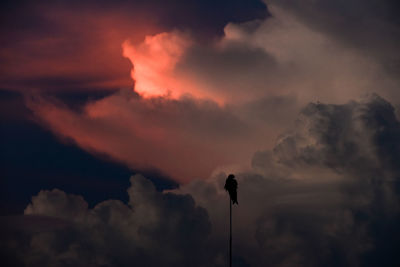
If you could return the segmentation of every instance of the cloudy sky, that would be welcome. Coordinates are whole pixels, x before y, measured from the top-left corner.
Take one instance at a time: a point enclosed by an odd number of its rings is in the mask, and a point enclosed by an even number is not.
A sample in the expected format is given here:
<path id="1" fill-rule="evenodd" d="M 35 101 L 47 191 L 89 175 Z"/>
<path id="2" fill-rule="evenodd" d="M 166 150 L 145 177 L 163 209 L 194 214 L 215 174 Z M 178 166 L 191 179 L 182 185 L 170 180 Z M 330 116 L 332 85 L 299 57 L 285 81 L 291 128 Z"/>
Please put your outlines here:
<path id="1" fill-rule="evenodd" d="M 394 0 L 265 0 L 171 0 L 29 1 L 19 0 L 1 2 L 0 44 L 0 172 L 1 176 L 0 209 L 0 254 L 2 266 L 121 266 L 228 266 L 229 199 L 223 187 L 227 174 L 234 173 L 239 183 L 238 204 L 233 211 L 233 266 L 400 266 L 397 244 L 400 240 L 400 77 L 400 4 Z"/>

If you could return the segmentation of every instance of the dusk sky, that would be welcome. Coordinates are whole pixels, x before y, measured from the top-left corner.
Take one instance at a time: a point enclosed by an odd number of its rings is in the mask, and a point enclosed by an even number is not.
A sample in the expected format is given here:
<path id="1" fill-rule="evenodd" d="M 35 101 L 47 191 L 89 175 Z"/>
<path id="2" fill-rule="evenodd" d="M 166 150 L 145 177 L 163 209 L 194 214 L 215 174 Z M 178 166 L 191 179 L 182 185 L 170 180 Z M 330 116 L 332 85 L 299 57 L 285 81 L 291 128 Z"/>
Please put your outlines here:
<path id="1" fill-rule="evenodd" d="M 400 266 L 400 43 L 400 2 L 394 0 L 193 0 L 7 0 L 1 2 L 0 31 L 0 266 L 64 267 L 131 266 L 229 266 L 229 197 L 224 188 L 225 179 L 232 173 L 238 181 L 238 205 L 233 206 L 233 266 L 275 267 L 316 266 Z"/>

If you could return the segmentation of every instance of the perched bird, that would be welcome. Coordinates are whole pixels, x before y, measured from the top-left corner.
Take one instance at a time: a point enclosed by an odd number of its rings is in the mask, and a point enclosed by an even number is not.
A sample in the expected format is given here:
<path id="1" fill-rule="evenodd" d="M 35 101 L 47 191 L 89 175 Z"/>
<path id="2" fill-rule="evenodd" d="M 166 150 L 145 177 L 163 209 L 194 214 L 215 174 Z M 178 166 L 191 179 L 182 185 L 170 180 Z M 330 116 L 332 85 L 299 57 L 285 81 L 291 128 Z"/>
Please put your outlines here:
<path id="1" fill-rule="evenodd" d="M 238 204 L 237 197 L 237 192 L 238 184 L 236 180 L 235 181 L 235 177 L 233 174 L 229 174 L 228 178 L 226 180 L 225 184 L 224 189 L 229 192 L 230 197 L 233 204 Z"/>

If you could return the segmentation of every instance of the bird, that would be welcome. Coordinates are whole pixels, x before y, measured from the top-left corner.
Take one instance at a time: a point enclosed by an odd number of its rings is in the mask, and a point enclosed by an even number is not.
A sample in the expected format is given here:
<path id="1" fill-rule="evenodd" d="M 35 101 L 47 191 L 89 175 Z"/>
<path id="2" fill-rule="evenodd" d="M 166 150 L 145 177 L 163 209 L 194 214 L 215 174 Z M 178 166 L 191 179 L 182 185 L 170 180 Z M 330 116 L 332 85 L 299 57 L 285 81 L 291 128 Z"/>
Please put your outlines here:
<path id="1" fill-rule="evenodd" d="M 229 174 L 226 180 L 224 188 L 229 193 L 232 203 L 238 205 L 237 196 L 237 192 L 238 184 L 236 180 L 235 181 L 235 177 L 233 174 Z"/>

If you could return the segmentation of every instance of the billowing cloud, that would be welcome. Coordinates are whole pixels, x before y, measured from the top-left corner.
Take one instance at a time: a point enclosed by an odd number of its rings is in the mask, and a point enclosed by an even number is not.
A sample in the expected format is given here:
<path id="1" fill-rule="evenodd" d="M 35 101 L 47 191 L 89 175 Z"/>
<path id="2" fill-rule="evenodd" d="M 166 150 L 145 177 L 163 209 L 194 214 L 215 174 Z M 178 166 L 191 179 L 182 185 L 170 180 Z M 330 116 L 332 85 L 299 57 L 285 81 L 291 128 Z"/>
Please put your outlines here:
<path id="1" fill-rule="evenodd" d="M 397 77 L 388 73 L 376 60 L 342 42 L 328 32 L 319 31 L 310 26 L 287 10 L 275 5 L 269 5 L 272 17 L 262 21 L 255 21 L 238 24 L 230 22 L 224 29 L 225 35 L 218 43 L 211 47 L 195 47 L 188 51 L 182 61 L 178 64 L 177 71 L 182 76 L 190 76 L 197 84 L 201 84 L 208 90 L 224 95 L 224 99 L 236 102 L 264 96 L 287 95 L 296 95 L 302 105 L 312 101 L 328 101 L 337 103 L 344 102 L 351 98 L 357 98 L 360 94 L 377 90 L 385 97 L 396 96 L 395 90 L 398 85 Z"/>
<path id="2" fill-rule="evenodd" d="M 398 229 L 400 205 L 399 199 L 400 169 L 397 163 L 400 156 L 400 123 L 395 116 L 393 105 L 376 95 L 339 105 L 335 104 L 311 103 L 302 109 L 294 126 L 281 136 L 272 150 L 266 150 L 255 153 L 252 160 L 252 169 L 236 172 L 239 183 L 239 205 L 233 208 L 233 249 L 235 265 L 243 266 L 358 266 L 397 265 L 400 261 L 396 249 L 400 234 Z M 139 175 L 131 177 L 131 186 L 128 191 L 130 201 L 126 204 L 116 200 L 107 200 L 90 209 L 82 197 L 65 193 L 59 190 L 41 191 L 25 209 L 25 220 L 33 220 L 31 216 L 49 216 L 47 231 L 39 227 L 47 220 L 37 223 L 39 229 L 27 231 L 24 242 L 7 235 L 6 246 L 16 248 L 15 253 L 32 266 L 102 265 L 109 266 L 134 264 L 152 266 L 160 264 L 167 266 L 225 266 L 227 257 L 228 196 L 223 190 L 223 183 L 230 168 L 225 168 L 208 179 L 193 181 L 169 192 L 156 192 L 151 182 Z"/>
<path id="3" fill-rule="evenodd" d="M 247 124 L 227 109 L 221 108 L 215 103 L 211 101 L 188 98 L 177 100 L 165 98 L 157 98 L 145 99 L 137 97 L 132 91 L 127 90 L 87 105 L 82 113 L 73 111 L 66 107 L 45 99 L 40 100 L 32 99 L 29 104 L 37 117 L 51 129 L 65 139 L 73 140 L 79 146 L 91 152 L 105 154 L 132 167 L 146 169 L 155 167 L 175 179 L 182 182 L 197 178 L 208 177 L 215 167 L 241 161 L 246 156 L 250 157 L 256 147 L 252 146 L 253 140 L 243 141 L 245 136 L 252 136 L 260 138 L 261 132 L 253 133 Z"/>
<path id="4" fill-rule="evenodd" d="M 211 1 L 190 0 L 165 3 L 159 0 L 137 1 L 118 0 L 111 3 L 107 1 L 64 1 L 39 0 L 34 2 L 24 1 L 2 1 L 1 6 L 1 40 L 2 46 L 0 50 L 0 87 L 10 90 L 52 92 L 114 90 L 131 85 L 129 74 L 130 62 L 121 56 L 121 43 L 128 38 L 135 43 L 140 42 L 145 35 L 154 34 L 175 29 L 192 31 L 198 40 L 208 40 L 222 34 L 224 25 L 230 21 L 240 22 L 260 18 L 265 18 L 268 14 L 265 4 L 258 0 L 234 1 L 219 1 L 216 5 Z M 214 14 L 210 14 L 209 5 L 213 5 Z M 206 16 L 207 20 L 202 19 Z"/>
<path id="5" fill-rule="evenodd" d="M 234 210 L 235 253 L 251 266 L 375 266 L 384 263 L 388 265 L 396 265 L 400 260 L 393 250 L 400 237 L 400 233 L 397 226 L 399 222 L 399 199 L 400 169 L 397 163 L 400 155 L 400 123 L 395 117 L 393 107 L 380 97 L 373 95 L 358 101 L 354 101 L 341 105 L 330 105 L 318 103 L 309 104 L 302 111 L 295 127 L 280 138 L 273 150 L 260 151 L 253 156 L 253 171 L 244 171 L 237 175 L 239 183 L 239 205 Z M 195 181 L 182 187 L 177 191 L 191 194 L 198 204 L 206 208 L 209 213 L 215 233 L 222 233 L 221 240 L 227 225 L 228 206 L 226 193 L 222 190 L 228 168 L 226 173 L 218 174 L 206 181 Z"/>
<path id="6" fill-rule="evenodd" d="M 131 72 L 132 79 L 135 79 L 135 91 L 144 97 L 171 96 L 176 97 L 185 92 L 179 92 L 183 87 L 189 86 L 187 85 L 180 86 L 178 80 L 171 77 L 176 64 L 180 59 L 182 55 L 190 44 L 190 40 L 179 34 L 169 33 L 161 33 L 154 36 L 147 36 L 144 41 L 140 46 L 136 47 L 128 42 L 123 42 L 123 55 L 130 59 L 134 67 Z M 186 89 L 190 92 L 190 87 Z"/>
<path id="7" fill-rule="evenodd" d="M 135 83 L 132 92 L 122 90 L 108 97 L 87 103 L 85 107 L 78 111 L 71 110 L 45 97 L 40 101 L 30 100 L 29 105 L 41 122 L 53 131 L 56 135 L 68 138 L 81 147 L 91 152 L 104 154 L 133 168 L 156 167 L 178 181 L 187 181 L 201 177 L 206 178 L 214 169 L 224 165 L 250 165 L 248 160 L 255 151 L 272 147 L 279 133 L 289 126 L 299 107 L 311 101 L 328 101 L 335 104 L 343 103 L 362 94 L 377 91 L 384 97 L 396 100 L 397 79 L 386 72 L 379 63 L 339 41 L 331 34 L 315 30 L 296 16 L 273 4 L 270 8 L 272 16 L 265 20 L 242 23 L 229 23 L 224 30 L 224 36 L 207 43 L 200 42 L 190 34 L 178 30 L 149 35 L 140 44 L 127 40 L 123 44 L 123 55 L 129 59 L 133 65 L 131 73 Z"/>
<path id="8" fill-rule="evenodd" d="M 25 209 L 25 217 L 27 221 L 42 217 L 42 223 L 48 223 L 47 231 L 31 232 L 29 246 L 16 251 L 26 266 L 127 266 L 132 264 L 142 266 L 204 266 L 216 256 L 214 251 L 206 249 L 211 228 L 207 213 L 203 208 L 196 206 L 192 196 L 157 192 L 151 182 L 142 176 L 136 175 L 131 178 L 131 186 L 128 190 L 129 198 L 129 203 L 125 204 L 117 200 L 109 200 L 101 203 L 90 209 L 81 196 L 69 195 L 60 190 L 42 191 L 32 198 L 32 203 Z M 55 219 L 65 224 L 56 223 Z"/>
<path id="9" fill-rule="evenodd" d="M 400 239 L 399 194 L 400 124 L 394 107 L 399 108 L 398 77 L 398 19 L 393 1 L 301 1 L 285 1 L 269 1 L 268 18 L 264 4 L 257 1 L 238 1 L 232 9 L 226 9 L 224 0 L 212 11 L 224 10 L 223 16 L 213 14 L 206 20 L 209 1 L 186 1 L 181 5 L 161 6 L 159 1 L 119 2 L 119 8 L 108 9 L 107 1 L 90 10 L 91 1 L 80 7 L 62 1 L 54 6 L 42 1 L 37 5 L 27 4 L 16 20 L 13 16 L 19 9 L 10 3 L 1 29 L 7 38 L 0 53 L 2 59 L 0 85 L 9 89 L 30 90 L 25 94 L 26 104 L 33 113 L 34 119 L 65 142 L 70 142 L 92 154 L 104 156 L 134 169 L 156 169 L 180 183 L 180 188 L 167 192 L 157 192 L 151 182 L 139 175 L 132 177 L 128 204 L 118 200 L 108 200 L 91 207 L 82 196 L 68 194 L 60 190 L 43 190 L 33 197 L 23 217 L 3 218 L 1 253 L 20 265 L 39 266 L 120 266 L 133 265 L 160 266 L 226 266 L 228 198 L 222 187 L 227 174 L 234 171 L 239 181 L 239 204 L 234 210 L 234 260 L 237 266 L 400 266 L 396 245 Z M 53 98 L 43 92 L 59 91 L 108 90 L 115 92 L 89 101 L 78 108 L 72 108 L 59 98 Z M 369 93 L 375 91 L 384 97 Z"/>

